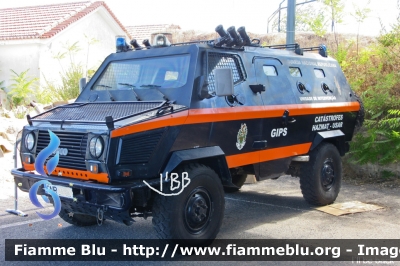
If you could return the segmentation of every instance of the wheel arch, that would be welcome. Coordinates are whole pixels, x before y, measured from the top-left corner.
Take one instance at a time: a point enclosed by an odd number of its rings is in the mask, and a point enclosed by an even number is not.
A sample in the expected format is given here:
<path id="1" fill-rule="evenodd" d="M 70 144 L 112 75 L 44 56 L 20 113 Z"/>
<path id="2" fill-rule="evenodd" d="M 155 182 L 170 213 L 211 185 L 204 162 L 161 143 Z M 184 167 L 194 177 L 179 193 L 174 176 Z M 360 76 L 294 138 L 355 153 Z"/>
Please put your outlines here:
<path id="1" fill-rule="evenodd" d="M 223 186 L 233 186 L 232 181 L 231 175 L 226 160 L 225 154 L 219 146 L 215 146 L 211 147 L 207 147 L 186 150 L 174 151 L 171 155 L 166 165 L 162 171 L 164 177 L 168 171 L 169 174 L 183 164 L 194 163 L 199 163 L 207 166 L 214 170 L 217 174 L 221 180 Z"/>
<path id="2" fill-rule="evenodd" d="M 332 144 L 338 149 L 340 156 L 344 156 L 346 152 L 350 151 L 349 150 L 349 146 L 348 142 L 345 141 L 345 134 L 340 130 L 331 130 L 333 131 L 329 131 L 317 132 L 317 133 L 313 141 L 311 146 L 310 151 L 312 151 L 323 142 L 327 142 Z"/>

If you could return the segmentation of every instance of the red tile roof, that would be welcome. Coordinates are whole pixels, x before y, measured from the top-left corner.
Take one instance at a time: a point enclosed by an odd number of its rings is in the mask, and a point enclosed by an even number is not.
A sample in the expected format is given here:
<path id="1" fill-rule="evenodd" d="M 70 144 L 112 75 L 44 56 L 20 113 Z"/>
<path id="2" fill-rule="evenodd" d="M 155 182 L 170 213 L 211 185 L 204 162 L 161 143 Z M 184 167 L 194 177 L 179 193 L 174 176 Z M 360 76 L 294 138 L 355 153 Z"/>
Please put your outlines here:
<path id="1" fill-rule="evenodd" d="M 131 26 L 127 26 L 125 27 L 129 33 L 132 38 L 135 39 L 141 44 L 144 39 L 150 39 L 152 33 L 171 33 L 171 31 L 176 30 L 180 30 L 180 28 L 178 25 L 168 24 L 159 24 L 157 25 L 149 25 Z"/>
<path id="2" fill-rule="evenodd" d="M 79 2 L 59 4 L 36 6 L 14 8 L 0 9 L 0 40 L 33 39 L 38 38 L 43 39 L 52 37 L 75 22 L 102 6 L 108 11 L 113 18 L 124 31 L 129 34 L 125 28 L 104 2 L 100 1 L 93 2 L 89 1 Z"/>

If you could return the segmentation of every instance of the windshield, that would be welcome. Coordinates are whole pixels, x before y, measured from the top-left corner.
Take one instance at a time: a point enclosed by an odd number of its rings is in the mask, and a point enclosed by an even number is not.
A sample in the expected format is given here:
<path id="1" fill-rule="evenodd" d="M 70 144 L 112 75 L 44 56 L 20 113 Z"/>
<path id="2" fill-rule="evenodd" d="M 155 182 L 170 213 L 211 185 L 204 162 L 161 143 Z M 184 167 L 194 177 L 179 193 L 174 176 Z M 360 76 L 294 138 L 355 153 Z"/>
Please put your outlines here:
<path id="1" fill-rule="evenodd" d="M 138 90 L 152 88 L 163 89 L 180 87 L 186 84 L 188 75 L 190 56 L 188 53 L 183 55 L 179 55 L 147 58 L 119 61 L 111 62 L 96 82 L 92 88 L 92 90 Z"/>

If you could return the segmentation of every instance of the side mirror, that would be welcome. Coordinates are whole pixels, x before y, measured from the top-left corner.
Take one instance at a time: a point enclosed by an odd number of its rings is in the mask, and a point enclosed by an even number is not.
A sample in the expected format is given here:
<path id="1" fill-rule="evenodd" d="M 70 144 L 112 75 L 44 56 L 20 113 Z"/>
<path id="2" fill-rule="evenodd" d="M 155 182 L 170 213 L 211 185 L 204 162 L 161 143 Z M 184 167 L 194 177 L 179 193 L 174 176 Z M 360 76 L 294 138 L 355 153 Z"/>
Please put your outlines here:
<path id="1" fill-rule="evenodd" d="M 80 92 L 82 92 L 86 85 L 86 78 L 81 78 L 79 81 L 79 88 Z"/>
<path id="2" fill-rule="evenodd" d="M 218 69 L 214 69 L 214 73 L 215 87 L 216 96 L 229 96 L 234 94 L 233 77 L 232 69 L 228 68 L 222 68 Z"/>

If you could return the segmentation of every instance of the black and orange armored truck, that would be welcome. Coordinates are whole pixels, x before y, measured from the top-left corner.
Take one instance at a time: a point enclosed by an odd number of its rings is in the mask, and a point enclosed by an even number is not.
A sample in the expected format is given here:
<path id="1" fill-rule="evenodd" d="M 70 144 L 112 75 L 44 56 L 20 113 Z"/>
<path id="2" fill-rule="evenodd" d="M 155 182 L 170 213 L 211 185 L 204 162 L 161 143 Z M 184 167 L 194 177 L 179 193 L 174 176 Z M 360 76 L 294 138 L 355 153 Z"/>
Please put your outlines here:
<path id="1" fill-rule="evenodd" d="M 121 38 L 117 38 L 117 52 L 108 56 L 88 83 L 74 103 L 60 106 L 28 119 L 29 124 L 23 129 L 21 151 L 22 168 L 11 170 L 21 191 L 28 191 L 36 181 L 45 180 L 51 182 L 61 199 L 60 217 L 69 223 L 82 226 L 100 223 L 106 218 L 130 225 L 135 217 L 151 217 L 158 236 L 167 239 L 201 239 L 206 242 L 215 238 L 221 225 L 224 214 L 224 192 L 238 191 L 248 175 L 255 175 L 257 180 L 276 178 L 285 173 L 300 177 L 300 187 L 306 201 L 315 205 L 325 205 L 334 202 L 340 190 L 342 171 L 341 157 L 347 152 L 354 132 L 363 122 L 363 110 L 361 102 L 351 89 L 337 61 L 329 57 L 325 46 L 302 48 L 296 44 L 289 45 L 261 46 L 259 40 L 250 40 L 242 26 L 237 32 L 233 26 L 226 31 L 219 25 L 216 30 L 222 36 L 215 40 L 175 44 L 170 44 L 163 35 L 156 36 L 155 45 L 145 41 L 142 47 L 133 39 L 130 46 Z M 51 131 L 61 141 L 51 157 L 58 156 L 58 163 L 47 174 L 38 174 L 38 167 L 46 169 L 45 162 L 37 162 L 38 154 L 49 146 Z"/>

